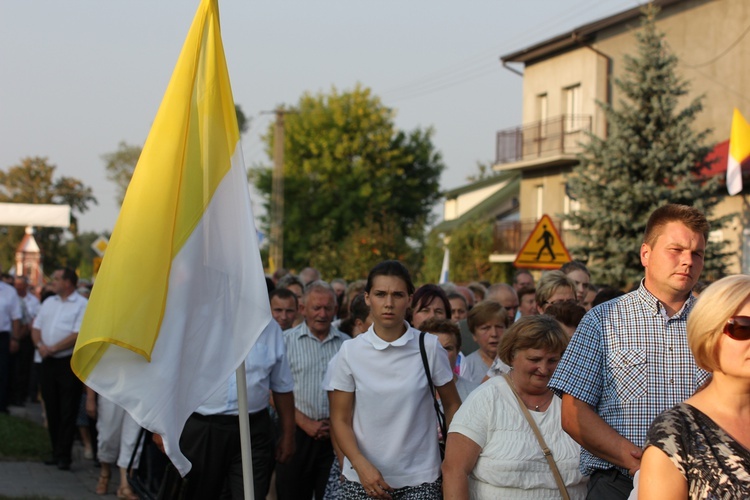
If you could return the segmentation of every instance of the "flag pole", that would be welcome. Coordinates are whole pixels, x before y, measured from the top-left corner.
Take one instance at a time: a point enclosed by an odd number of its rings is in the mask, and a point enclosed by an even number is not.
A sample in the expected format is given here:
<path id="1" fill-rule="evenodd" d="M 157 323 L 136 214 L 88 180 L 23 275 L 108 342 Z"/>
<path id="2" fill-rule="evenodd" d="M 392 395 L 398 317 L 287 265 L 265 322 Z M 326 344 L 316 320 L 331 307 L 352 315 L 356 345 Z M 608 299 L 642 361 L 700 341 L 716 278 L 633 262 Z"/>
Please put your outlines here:
<path id="1" fill-rule="evenodd" d="M 243 361 L 236 371 L 236 376 L 238 396 L 238 405 L 242 461 L 244 496 L 245 500 L 254 500 L 254 489 L 252 465 L 251 439 L 250 434 L 247 395 L 247 389 L 245 365 L 245 361 Z"/>

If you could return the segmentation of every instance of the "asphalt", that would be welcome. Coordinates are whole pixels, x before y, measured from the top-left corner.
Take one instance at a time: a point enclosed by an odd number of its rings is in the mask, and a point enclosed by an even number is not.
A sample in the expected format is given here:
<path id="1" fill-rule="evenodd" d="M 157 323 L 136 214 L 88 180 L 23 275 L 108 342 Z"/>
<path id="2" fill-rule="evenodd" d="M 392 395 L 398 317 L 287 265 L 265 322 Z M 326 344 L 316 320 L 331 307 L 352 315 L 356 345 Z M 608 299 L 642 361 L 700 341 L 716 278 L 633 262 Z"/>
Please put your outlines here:
<path id="1" fill-rule="evenodd" d="M 73 450 L 73 460 L 70 471 L 62 471 L 53 466 L 48 466 L 40 462 L 0 462 L 0 495 L 12 498 L 17 497 L 43 497 L 52 499 L 89 500 L 116 498 L 116 491 L 119 484 L 119 473 L 114 469 L 109 487 L 109 494 L 103 496 L 97 495 L 95 491 L 100 469 L 96 467 L 94 461 L 83 458 L 83 448 L 77 441 Z M 23 407 L 9 406 L 10 413 L 14 416 L 26 418 L 41 424 L 42 420 L 42 412 L 40 403 L 28 403 Z"/>

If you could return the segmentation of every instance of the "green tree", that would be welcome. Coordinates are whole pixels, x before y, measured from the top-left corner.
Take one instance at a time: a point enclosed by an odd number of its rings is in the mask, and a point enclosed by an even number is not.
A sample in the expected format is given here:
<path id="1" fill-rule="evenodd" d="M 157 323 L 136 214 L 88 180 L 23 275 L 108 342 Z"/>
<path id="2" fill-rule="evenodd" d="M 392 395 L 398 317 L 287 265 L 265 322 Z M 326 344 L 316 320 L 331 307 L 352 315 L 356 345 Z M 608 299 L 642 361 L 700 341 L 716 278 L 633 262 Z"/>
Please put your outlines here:
<path id="1" fill-rule="evenodd" d="M 129 145 L 125 141 L 121 141 L 118 145 L 117 151 L 105 154 L 100 157 L 104 160 L 108 180 L 114 182 L 117 187 L 117 201 L 121 205 L 141 153 L 142 148 L 139 146 Z"/>
<path id="2" fill-rule="evenodd" d="M 709 178 L 704 174 L 710 166 L 705 157 L 713 148 L 706 142 L 710 130 L 694 131 L 691 127 L 702 108 L 702 96 L 686 101 L 689 90 L 689 83 L 676 74 L 677 57 L 669 51 L 664 34 L 656 29 L 655 19 L 658 9 L 650 5 L 644 9 L 641 28 L 636 34 L 638 57 L 626 55 L 624 59 L 624 76 L 613 81 L 622 96 L 617 107 L 598 101 L 607 118 L 608 134 L 606 138 L 591 136 L 569 182 L 570 195 L 582 202 L 582 209 L 566 218 L 579 229 L 575 232 L 580 244 L 570 248 L 574 255 L 589 264 L 594 282 L 623 287 L 635 285 L 643 275 L 639 251 L 648 216 L 654 209 L 667 203 L 676 203 L 694 206 L 707 214 L 713 229 L 721 228 L 732 216 L 712 220 L 712 212 L 722 195 L 722 184 L 717 177 Z M 708 244 L 704 278 L 715 279 L 723 273 L 727 263 L 725 242 Z"/>
<path id="3" fill-rule="evenodd" d="M 510 282 L 513 270 L 511 264 L 489 262 L 488 257 L 493 251 L 494 228 L 492 219 L 478 218 L 462 225 L 451 232 L 448 245 L 450 256 L 449 278 L 452 283 L 468 283 L 473 281 Z M 444 248 L 442 236 L 431 230 L 426 243 L 423 271 L 419 277 L 422 282 L 435 282 L 440 275 L 444 254 Z"/>
<path id="4" fill-rule="evenodd" d="M 284 267 L 299 268 L 320 260 L 319 255 L 343 255 L 353 232 L 367 228 L 390 228 L 392 240 L 385 254 L 401 255 L 405 246 L 418 247 L 432 207 L 439 200 L 439 177 L 444 168 L 440 155 L 432 145 L 432 129 L 405 132 L 396 129 L 393 122 L 393 112 L 367 89 L 357 86 L 352 91 L 338 92 L 335 88 L 328 94 L 303 94 L 296 107 L 285 115 L 284 164 Z M 269 212 L 273 170 L 269 167 L 260 167 L 251 173 L 256 186 L 266 199 L 266 207 Z M 264 138 L 270 158 L 274 142 L 274 126 L 270 125 Z M 350 272 L 332 261 L 331 273 L 335 275 Z"/>
<path id="5" fill-rule="evenodd" d="M 21 160 L 21 165 L 12 166 L 6 171 L 0 171 L 0 202 L 4 202 L 69 205 L 71 209 L 71 224 L 69 230 L 74 238 L 77 234 L 77 216 L 87 211 L 90 204 L 98 204 L 91 188 L 83 184 L 79 179 L 63 176 L 55 179 L 54 175 L 56 166 L 49 163 L 46 157 L 28 157 Z M 68 265 L 76 268 L 79 262 L 69 257 L 64 240 L 64 230 L 60 228 L 40 228 L 36 229 L 35 238 L 43 253 L 43 264 L 46 269 L 52 269 L 60 265 Z M 7 226 L 0 229 L 4 237 L 0 239 L 0 257 L 3 269 L 7 269 L 12 263 L 16 246 L 20 243 L 24 233 L 24 227 Z"/>
<path id="6" fill-rule="evenodd" d="M 114 182 L 117 187 L 117 202 L 121 205 L 124 199 L 126 191 L 136 166 L 142 150 L 141 146 L 129 145 L 125 141 L 121 141 L 118 145 L 118 149 L 114 152 L 105 154 L 100 157 L 104 160 L 108 180 Z M 244 134 L 250 126 L 251 120 L 246 117 L 240 106 L 236 104 L 235 108 L 240 134 Z"/>

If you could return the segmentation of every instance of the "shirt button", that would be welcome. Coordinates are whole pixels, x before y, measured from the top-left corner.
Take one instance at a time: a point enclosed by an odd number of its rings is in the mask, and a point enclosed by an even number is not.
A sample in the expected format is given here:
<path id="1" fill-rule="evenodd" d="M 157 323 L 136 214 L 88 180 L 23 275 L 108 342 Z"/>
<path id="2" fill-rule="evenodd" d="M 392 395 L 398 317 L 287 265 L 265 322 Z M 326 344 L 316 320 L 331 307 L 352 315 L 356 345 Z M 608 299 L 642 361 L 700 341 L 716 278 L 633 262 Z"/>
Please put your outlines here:
<path id="1" fill-rule="evenodd" d="M 674 379 L 670 379 L 670 384 L 674 384 Z"/>

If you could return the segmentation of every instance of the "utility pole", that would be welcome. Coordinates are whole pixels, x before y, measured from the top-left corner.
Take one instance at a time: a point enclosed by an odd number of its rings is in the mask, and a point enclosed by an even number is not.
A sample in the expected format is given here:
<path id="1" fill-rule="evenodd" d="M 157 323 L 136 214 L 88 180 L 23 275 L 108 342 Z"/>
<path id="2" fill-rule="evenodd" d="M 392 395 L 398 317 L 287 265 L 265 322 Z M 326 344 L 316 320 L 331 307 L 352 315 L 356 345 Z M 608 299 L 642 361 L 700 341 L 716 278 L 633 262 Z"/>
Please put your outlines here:
<path id="1" fill-rule="evenodd" d="M 280 108 L 275 109 L 276 121 L 274 139 L 274 166 L 272 176 L 270 250 L 271 266 L 274 271 L 283 267 L 283 236 L 284 214 L 284 174 L 283 170 L 284 160 L 284 117 L 285 111 Z"/>

